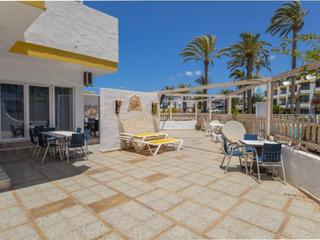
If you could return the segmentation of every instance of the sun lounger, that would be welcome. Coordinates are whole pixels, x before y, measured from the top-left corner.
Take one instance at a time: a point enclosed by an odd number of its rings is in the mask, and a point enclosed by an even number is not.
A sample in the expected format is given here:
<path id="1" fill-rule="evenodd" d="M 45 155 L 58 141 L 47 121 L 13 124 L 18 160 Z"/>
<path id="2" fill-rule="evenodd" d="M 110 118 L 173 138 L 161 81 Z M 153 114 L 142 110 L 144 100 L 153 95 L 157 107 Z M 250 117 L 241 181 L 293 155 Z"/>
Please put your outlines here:
<path id="1" fill-rule="evenodd" d="M 180 150 L 181 149 L 183 144 L 183 140 L 182 139 L 170 138 L 164 138 L 160 139 L 146 141 L 144 140 L 134 140 L 134 143 L 139 143 L 147 146 L 150 152 L 153 156 L 157 155 L 157 154 L 162 146 L 173 145 L 176 147 L 176 150 Z"/>
<path id="2" fill-rule="evenodd" d="M 134 148 L 137 152 L 141 152 L 144 148 L 147 145 L 142 143 L 144 142 L 142 141 L 154 140 L 166 138 L 168 137 L 168 133 L 153 132 L 137 134 L 126 133 L 122 132 L 121 134 L 120 132 L 120 140 L 125 143 L 127 148 L 134 147 Z"/>

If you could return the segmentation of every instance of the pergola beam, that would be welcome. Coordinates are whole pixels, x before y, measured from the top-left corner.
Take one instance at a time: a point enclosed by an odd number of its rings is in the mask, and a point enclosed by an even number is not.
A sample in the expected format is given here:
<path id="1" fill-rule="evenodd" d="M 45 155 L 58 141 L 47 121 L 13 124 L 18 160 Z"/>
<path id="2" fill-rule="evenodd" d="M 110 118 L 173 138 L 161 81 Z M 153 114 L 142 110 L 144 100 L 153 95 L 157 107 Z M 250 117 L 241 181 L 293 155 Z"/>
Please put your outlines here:
<path id="1" fill-rule="evenodd" d="M 220 83 L 216 83 L 205 85 L 198 86 L 189 88 L 183 88 L 173 89 L 161 91 L 160 90 L 159 94 L 164 95 L 171 93 L 181 93 L 193 91 L 197 91 L 209 89 L 218 88 L 232 87 L 240 86 L 253 85 L 257 85 L 262 84 L 267 82 L 272 78 L 268 77 L 264 77 L 266 78 L 258 78 L 249 80 L 237 81 L 238 82 L 233 81 Z"/>
<path id="2" fill-rule="evenodd" d="M 211 98 L 209 97 L 216 98 L 223 98 L 226 96 L 224 95 L 223 95 L 219 94 L 221 95 L 209 94 L 188 94 L 172 93 L 167 93 L 169 94 L 165 94 L 165 96 L 180 97 L 206 97 Z"/>

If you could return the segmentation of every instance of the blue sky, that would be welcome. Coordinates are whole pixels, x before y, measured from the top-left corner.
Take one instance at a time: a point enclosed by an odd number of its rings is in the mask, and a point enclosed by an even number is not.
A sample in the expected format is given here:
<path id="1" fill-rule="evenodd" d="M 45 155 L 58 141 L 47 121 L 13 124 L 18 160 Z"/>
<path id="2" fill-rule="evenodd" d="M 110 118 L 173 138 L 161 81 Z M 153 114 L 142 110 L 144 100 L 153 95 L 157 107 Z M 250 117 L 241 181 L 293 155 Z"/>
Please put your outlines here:
<path id="1" fill-rule="evenodd" d="M 266 34 L 265 31 L 275 10 L 280 6 L 282 2 L 104 2 L 85 2 L 86 5 L 118 18 L 119 22 L 119 67 L 117 73 L 95 77 L 93 87 L 89 90 L 95 90 L 98 94 L 100 88 L 106 87 L 132 90 L 151 91 L 160 90 L 166 85 L 176 85 L 180 83 L 188 83 L 195 85 L 194 81 L 204 68 L 200 63 L 189 62 L 183 63 L 179 53 L 193 37 L 204 34 L 213 34 L 217 36 L 217 48 L 220 49 L 229 46 L 237 41 L 241 32 L 247 31 L 261 33 L 261 39 L 269 42 L 275 46 L 279 45 L 279 39 Z M 315 33 L 320 34 L 319 24 L 320 20 L 320 2 L 302 2 L 303 7 L 309 10 L 302 33 Z M 216 60 L 209 73 L 212 82 L 223 82 L 228 81 L 227 56 Z M 273 75 L 290 69 L 291 58 L 272 54 L 271 61 L 272 73 L 262 71 L 262 75 Z"/>

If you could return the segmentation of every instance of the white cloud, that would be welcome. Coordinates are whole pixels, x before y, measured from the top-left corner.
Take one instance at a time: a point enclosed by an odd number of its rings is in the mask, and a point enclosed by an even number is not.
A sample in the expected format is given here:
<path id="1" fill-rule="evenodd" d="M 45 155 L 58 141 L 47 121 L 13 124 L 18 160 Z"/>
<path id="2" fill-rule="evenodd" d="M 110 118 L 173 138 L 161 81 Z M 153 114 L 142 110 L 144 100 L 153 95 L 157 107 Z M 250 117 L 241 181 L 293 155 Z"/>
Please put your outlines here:
<path id="1" fill-rule="evenodd" d="M 194 72 L 196 76 L 200 76 L 202 74 L 201 71 L 197 70 Z"/>
<path id="2" fill-rule="evenodd" d="M 194 76 L 193 75 L 193 72 L 191 71 L 186 71 L 185 74 L 185 76 L 190 77 Z"/>
<path id="3" fill-rule="evenodd" d="M 270 55 L 270 60 L 272 61 L 276 59 L 276 56 L 274 55 Z"/>

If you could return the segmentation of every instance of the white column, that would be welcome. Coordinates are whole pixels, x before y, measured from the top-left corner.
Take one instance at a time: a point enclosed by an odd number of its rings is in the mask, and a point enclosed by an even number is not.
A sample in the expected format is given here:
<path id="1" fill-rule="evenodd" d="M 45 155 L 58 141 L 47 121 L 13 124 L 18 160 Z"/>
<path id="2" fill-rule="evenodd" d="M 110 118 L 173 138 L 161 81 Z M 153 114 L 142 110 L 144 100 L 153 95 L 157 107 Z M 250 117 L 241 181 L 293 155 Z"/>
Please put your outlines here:
<path id="1" fill-rule="evenodd" d="M 29 84 L 25 84 L 23 87 L 24 93 L 24 137 L 27 138 L 29 137 L 29 115 L 30 117 L 29 110 Z"/>
<path id="2" fill-rule="evenodd" d="M 74 104 L 73 102 L 74 110 L 74 124 L 73 129 L 77 129 L 75 128 L 80 127 L 83 129 L 84 125 L 84 98 L 82 86 L 81 87 L 79 86 L 80 87 L 75 87 L 73 93 L 74 91 Z"/>
<path id="3" fill-rule="evenodd" d="M 172 103 L 170 100 L 169 111 L 169 121 L 172 121 Z"/>
<path id="4" fill-rule="evenodd" d="M 212 119 L 212 114 L 211 116 L 212 112 L 212 100 L 210 96 L 209 99 L 209 121 L 213 120 Z"/>
<path id="5" fill-rule="evenodd" d="M 232 114 L 232 97 L 229 97 L 228 100 L 228 114 Z"/>
<path id="6" fill-rule="evenodd" d="M 272 86 L 272 82 L 270 79 L 267 84 L 267 92 L 266 113 L 266 137 L 270 136 L 271 134 L 271 126 L 273 110 L 272 91 L 273 93 Z"/>
<path id="7" fill-rule="evenodd" d="M 52 127 L 56 127 L 55 118 L 55 107 L 54 86 L 50 85 L 49 88 L 49 126 Z"/>
<path id="8" fill-rule="evenodd" d="M 198 107 L 198 101 L 196 101 L 195 106 L 195 120 L 197 121 Z"/>

